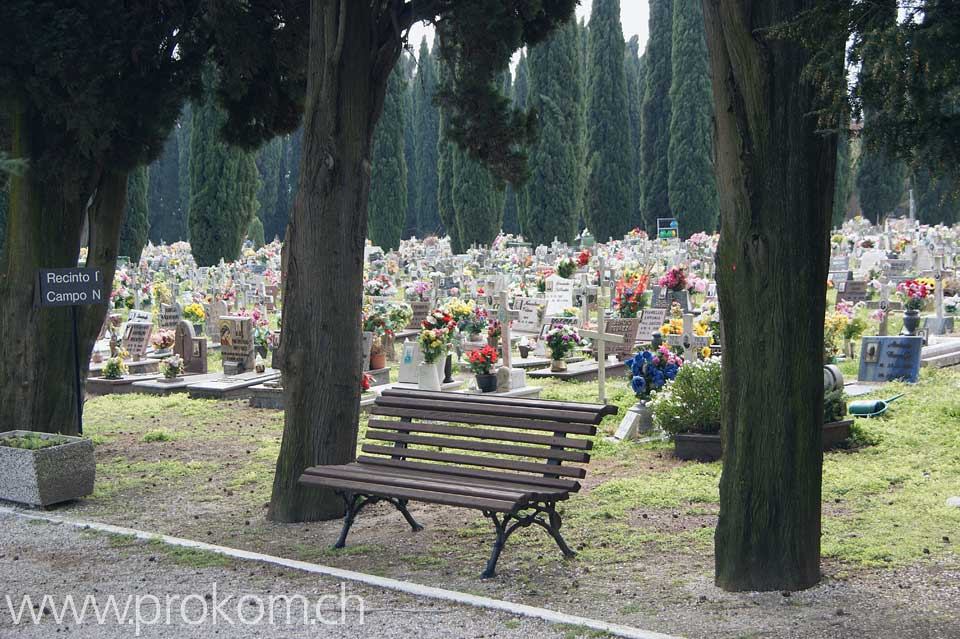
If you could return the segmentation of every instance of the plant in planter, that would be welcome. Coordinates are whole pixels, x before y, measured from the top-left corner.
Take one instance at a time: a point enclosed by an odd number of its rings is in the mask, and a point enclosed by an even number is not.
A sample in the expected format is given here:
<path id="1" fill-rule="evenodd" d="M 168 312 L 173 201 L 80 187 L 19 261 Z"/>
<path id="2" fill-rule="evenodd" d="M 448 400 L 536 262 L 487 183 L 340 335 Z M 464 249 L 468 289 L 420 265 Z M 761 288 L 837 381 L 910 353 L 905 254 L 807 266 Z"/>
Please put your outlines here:
<path id="1" fill-rule="evenodd" d="M 499 342 L 502 336 L 502 326 L 499 319 L 493 318 L 489 320 L 487 330 L 487 338 L 489 346 L 496 350 L 499 346 Z"/>
<path id="2" fill-rule="evenodd" d="M 104 378 L 113 380 L 120 379 L 127 373 L 127 368 L 124 362 L 124 356 L 125 352 L 121 351 L 116 356 L 108 358 L 105 362 L 102 370 L 102 374 Z"/>
<path id="3" fill-rule="evenodd" d="M 546 347 L 549 351 L 551 356 L 551 371 L 560 372 L 566 370 L 566 358 L 576 347 L 582 343 L 582 339 L 575 327 L 569 325 L 559 324 L 555 324 L 547 333 L 545 337 Z"/>
<path id="4" fill-rule="evenodd" d="M 655 348 L 640 351 L 624 363 L 629 367 L 631 387 L 637 399 L 635 405 L 627 410 L 614 436 L 616 440 L 634 439 L 638 433 L 651 431 L 653 426 L 652 412 L 648 405 L 650 398 L 676 376 L 678 370 L 683 364 L 683 359 L 672 353 L 667 346 L 659 346 Z"/>
<path id="5" fill-rule="evenodd" d="M 425 390 L 441 390 L 439 372 L 436 363 L 449 352 L 449 347 L 455 329 L 455 325 L 449 315 L 438 310 L 434 310 L 424 321 L 424 327 L 420 334 L 418 339 L 424 360 L 418 367 L 418 387 Z"/>
<path id="6" fill-rule="evenodd" d="M 710 460 L 719 458 L 722 453 L 719 435 L 720 426 L 721 380 L 721 364 L 719 358 L 712 358 L 686 364 L 679 369 L 674 380 L 654 396 L 648 404 L 653 414 L 653 423 L 669 434 L 674 441 L 677 455 L 683 459 L 693 459 Z"/>
<path id="7" fill-rule="evenodd" d="M 903 335 L 914 336 L 919 326 L 920 320 L 920 312 L 923 308 L 927 298 L 933 290 L 926 282 L 915 280 L 908 280 L 897 285 L 897 291 L 902 300 L 904 306 Z"/>
<path id="8" fill-rule="evenodd" d="M 487 330 L 488 324 L 487 313 L 485 309 L 476 306 L 470 316 L 457 322 L 458 329 L 462 334 L 466 335 L 471 342 L 478 342 L 482 341 L 482 335 Z"/>
<path id="9" fill-rule="evenodd" d="M 389 309 L 385 305 L 377 304 L 372 307 L 365 308 L 362 317 L 361 330 L 372 334 L 369 365 L 371 369 L 378 370 L 386 367 L 386 349 L 382 339 L 390 332 L 389 323 Z"/>
<path id="10" fill-rule="evenodd" d="M 203 306 L 198 303 L 192 303 L 184 307 L 182 311 L 182 317 L 193 324 L 195 335 L 202 335 L 204 323 L 206 315 Z"/>
<path id="11" fill-rule="evenodd" d="M 620 318 L 637 318 L 644 305 L 644 293 L 650 277 L 645 271 L 637 275 L 632 275 L 628 278 L 621 278 L 616 284 L 614 296 L 614 308 Z"/>
<path id="12" fill-rule="evenodd" d="M 468 356 L 470 367 L 475 375 L 478 389 L 485 393 L 495 391 L 497 387 L 497 377 L 493 372 L 493 368 L 498 360 L 498 355 L 497 350 L 488 345 L 480 349 L 476 349 L 470 352 Z"/>
<path id="13" fill-rule="evenodd" d="M 169 352 L 175 341 L 175 334 L 173 330 L 161 328 L 152 334 L 151 338 L 151 342 L 158 354 L 163 354 Z"/>
<path id="14" fill-rule="evenodd" d="M 173 355 L 173 356 L 165 359 L 159 364 L 159 368 L 165 380 L 171 381 L 176 380 L 183 371 L 183 359 L 178 355 Z"/>
<path id="15" fill-rule="evenodd" d="M 80 498 L 93 493 L 96 466 L 93 443 L 82 438 L 26 431 L 11 431 L 0 434 L 0 499 L 40 507 Z"/>
<path id="16" fill-rule="evenodd" d="M 576 271 L 578 264 L 577 262 L 570 258 L 564 257 L 557 262 L 556 268 L 556 272 L 561 278 L 569 279 Z"/>
<path id="17" fill-rule="evenodd" d="M 404 292 L 407 300 L 411 301 L 428 302 L 432 297 L 433 285 L 430 281 L 419 280 L 409 284 L 404 287 Z"/>
<path id="18" fill-rule="evenodd" d="M 659 286 L 673 292 L 679 292 L 687 290 L 687 280 L 685 267 L 672 267 L 658 282 Z"/>

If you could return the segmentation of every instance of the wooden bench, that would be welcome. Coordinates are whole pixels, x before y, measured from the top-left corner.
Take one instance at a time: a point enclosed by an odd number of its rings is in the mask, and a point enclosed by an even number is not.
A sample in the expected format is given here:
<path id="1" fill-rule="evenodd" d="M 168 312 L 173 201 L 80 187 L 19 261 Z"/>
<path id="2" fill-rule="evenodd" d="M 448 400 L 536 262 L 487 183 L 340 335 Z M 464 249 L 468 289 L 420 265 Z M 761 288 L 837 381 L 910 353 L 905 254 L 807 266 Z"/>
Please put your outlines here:
<path id="1" fill-rule="evenodd" d="M 334 488 L 345 500 L 346 510 L 342 531 L 334 548 L 342 548 L 358 512 L 367 504 L 386 501 L 397 508 L 415 532 L 422 529 L 406 508 L 411 500 L 480 510 L 495 526 L 494 548 L 481 577 L 492 578 L 502 548 L 513 531 L 534 524 L 544 527 L 567 557 L 575 556 L 560 534 L 561 518 L 555 505 L 580 489 L 580 481 L 586 474 L 585 468 L 567 463 L 588 463 L 593 441 L 575 436 L 593 436 L 602 417 L 618 413 L 615 406 L 410 390 L 386 390 L 375 400 L 361 454 L 353 464 L 309 467 L 298 481 L 306 485 Z"/>

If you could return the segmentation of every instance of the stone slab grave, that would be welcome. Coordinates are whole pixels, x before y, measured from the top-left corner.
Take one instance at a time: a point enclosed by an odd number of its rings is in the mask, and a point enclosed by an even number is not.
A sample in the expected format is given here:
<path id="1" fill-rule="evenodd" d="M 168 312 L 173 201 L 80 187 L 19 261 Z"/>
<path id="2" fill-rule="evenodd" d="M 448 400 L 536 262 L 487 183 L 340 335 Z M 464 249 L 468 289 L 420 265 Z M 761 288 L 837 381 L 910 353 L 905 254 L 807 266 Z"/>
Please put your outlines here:
<path id="1" fill-rule="evenodd" d="M 139 392 L 135 384 L 145 381 L 154 381 L 162 375 L 155 371 L 151 373 L 146 373 L 128 374 L 118 379 L 108 379 L 102 376 L 96 377 L 88 377 L 85 386 L 85 392 L 89 395 L 94 396 L 124 394 L 129 394 Z"/>
<path id="2" fill-rule="evenodd" d="M 251 387 L 278 379 L 281 371 L 273 369 L 268 369 L 263 373 L 247 372 L 227 377 L 221 375 L 205 381 L 196 381 L 187 386 L 187 392 L 191 398 L 222 399 L 249 399 Z"/>
<path id="3" fill-rule="evenodd" d="M 124 362 L 128 369 L 128 375 L 137 375 L 152 374 L 158 371 L 159 360 L 146 358 L 146 352 L 153 327 L 152 323 L 139 321 L 129 322 L 125 324 L 122 340 L 122 348 L 127 351 L 128 355 Z M 90 377 L 101 376 L 105 362 L 90 365 Z M 115 387 L 123 384 L 114 384 Z"/>
<path id="4" fill-rule="evenodd" d="M 921 366 L 933 368 L 941 368 L 960 365 L 960 338 L 956 337 L 943 337 L 932 335 L 930 338 L 930 343 L 921 350 Z"/>
<path id="5" fill-rule="evenodd" d="M 529 373 L 529 377 L 536 379 L 552 378 L 567 381 L 576 381 L 581 382 L 594 381 L 598 379 L 599 364 L 595 361 L 590 360 L 568 364 L 567 370 L 562 372 L 553 372 L 548 369 L 534 370 Z M 605 377 L 625 375 L 626 367 L 624 363 L 619 361 L 607 361 L 605 368 Z"/>
<path id="6" fill-rule="evenodd" d="M 148 379 L 138 380 L 133 383 L 130 392 L 150 395 L 165 396 L 187 392 L 191 385 L 223 379 L 222 373 L 212 373 L 188 375 L 179 377 L 176 381 L 161 380 L 159 375 L 155 375 Z"/>
<path id="7" fill-rule="evenodd" d="M 918 380 L 923 342 L 923 337 L 894 336 L 894 337 L 864 336 L 861 342 L 861 351 L 858 378 L 858 382 L 882 382 L 901 380 L 914 383 Z"/>

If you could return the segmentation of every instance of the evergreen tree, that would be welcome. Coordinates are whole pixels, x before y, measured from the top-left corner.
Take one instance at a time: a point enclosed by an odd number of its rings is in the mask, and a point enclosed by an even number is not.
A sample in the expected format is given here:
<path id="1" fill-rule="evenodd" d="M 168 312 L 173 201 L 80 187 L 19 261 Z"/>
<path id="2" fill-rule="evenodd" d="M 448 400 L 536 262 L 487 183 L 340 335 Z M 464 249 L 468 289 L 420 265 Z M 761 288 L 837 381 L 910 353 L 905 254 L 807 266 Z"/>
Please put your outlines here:
<path id="1" fill-rule="evenodd" d="M 128 256 L 133 263 L 138 263 L 143 249 L 147 242 L 149 230 L 149 206 L 148 201 L 149 179 L 147 166 L 142 165 L 133 169 L 128 175 L 127 184 L 126 203 L 123 221 L 120 230 L 120 240 L 118 250 L 118 255 Z"/>
<path id="2" fill-rule="evenodd" d="M 920 167 L 913 172 L 913 184 L 917 209 L 917 216 L 921 223 L 932 225 L 941 224 L 949 226 L 957 223 L 960 218 L 960 184 L 953 175 L 938 175 L 926 167 Z"/>
<path id="3" fill-rule="evenodd" d="M 580 180 L 579 146 L 569 142 L 580 138 L 581 96 L 579 41 L 576 23 L 572 21 L 556 31 L 545 41 L 530 49 L 528 58 L 530 94 L 528 106 L 536 109 L 539 115 L 540 137 L 530 151 L 530 178 L 527 188 L 527 238 L 534 244 L 549 244 L 555 237 L 571 244 L 577 232 L 579 217 L 577 205 Z"/>
<path id="4" fill-rule="evenodd" d="M 181 207 L 179 172 L 180 156 L 179 143 L 180 133 L 176 125 L 165 142 L 162 154 L 149 168 L 149 193 L 148 198 L 150 218 L 149 223 L 150 230 L 149 237 L 154 244 L 158 244 L 162 241 L 169 243 L 188 239 L 186 218 Z"/>
<path id="5" fill-rule="evenodd" d="M 520 233 L 516 194 L 512 184 L 507 182 L 504 195 L 503 232 L 516 235 Z M 503 95 L 513 97 L 513 82 L 509 70 L 505 75 L 503 90 Z"/>
<path id="6" fill-rule="evenodd" d="M 419 217 L 418 202 L 420 198 L 420 186 L 419 169 L 416 156 L 416 139 L 418 134 L 416 127 L 418 120 L 417 114 L 420 107 L 416 95 L 416 81 L 415 74 L 418 62 L 412 55 L 403 52 L 399 65 L 404 69 L 402 75 L 404 86 L 402 97 L 404 156 L 406 168 L 406 187 L 407 199 L 401 237 L 405 239 L 418 235 Z"/>
<path id="7" fill-rule="evenodd" d="M 255 249 L 258 249 L 265 245 L 264 230 L 263 225 L 259 217 L 255 215 L 250 222 L 246 235 L 246 236 L 253 244 Z"/>
<path id="8" fill-rule="evenodd" d="M 416 110 L 415 135 L 415 158 L 418 186 L 416 197 L 417 225 L 417 234 L 421 237 L 439 233 L 443 227 L 438 210 L 438 146 L 440 134 L 440 112 L 433 100 L 438 81 L 436 55 L 429 49 L 425 37 L 420 44 L 418 74 L 412 89 L 415 97 Z"/>
<path id="9" fill-rule="evenodd" d="M 502 222 L 502 202 L 497 192 L 503 188 L 486 166 L 468 157 L 465 152 L 458 148 L 453 151 L 454 162 L 452 198 L 458 232 L 458 240 L 463 251 L 473 245 L 491 245 L 499 232 Z"/>
<path id="10" fill-rule="evenodd" d="M 670 92 L 672 69 L 671 57 L 672 47 L 672 0 L 650 0 L 649 38 L 644 56 L 645 88 L 641 110 L 641 130 L 640 153 L 641 177 L 640 181 L 642 213 L 646 229 L 650 234 L 656 230 L 656 219 L 672 217 L 669 199 L 669 172 L 668 159 L 671 112 Z"/>
<path id="11" fill-rule="evenodd" d="M 226 115 L 218 106 L 213 96 L 207 91 L 204 101 L 194 106 L 191 141 L 190 166 L 191 181 L 189 219 L 191 249 L 198 266 L 213 266 L 221 260 L 234 261 L 239 257 L 243 241 L 257 206 L 258 177 L 254 156 L 235 147 L 229 146 L 220 140 L 219 133 L 226 120 Z M 206 87 L 210 87 L 211 78 L 205 78 Z"/>
<path id="12" fill-rule="evenodd" d="M 522 52 L 515 70 L 516 76 L 513 83 L 511 99 L 515 107 L 521 109 L 527 109 L 529 98 L 529 68 L 527 54 Z M 527 185 L 511 188 L 516 205 L 517 213 L 517 226 L 518 232 L 526 236 L 528 233 L 528 204 Z"/>
<path id="13" fill-rule="evenodd" d="M 179 202 L 181 239 L 189 239 L 189 212 L 191 187 L 190 166 L 191 147 L 193 120 L 193 104 L 189 101 L 185 101 L 180 113 L 175 130 L 178 136 L 177 144 L 178 148 L 178 180 Z"/>
<path id="14" fill-rule="evenodd" d="M 584 213 L 589 228 L 599 241 L 620 237 L 629 230 L 631 208 L 629 119 L 624 68 L 624 46 L 619 0 L 594 0 L 592 7 L 589 29 L 589 82 L 587 116 L 587 147 L 588 159 Z"/>
<path id="15" fill-rule="evenodd" d="M 903 199 L 907 169 L 903 162 L 892 157 L 883 149 L 871 148 L 869 141 L 869 132 L 865 130 L 863 152 L 861 156 L 856 181 L 860 204 L 864 217 L 875 223 L 879 222 L 894 211 Z"/>
<path id="16" fill-rule="evenodd" d="M 850 140 L 846 132 L 842 132 L 838 135 L 837 144 L 837 162 L 832 223 L 832 229 L 841 226 L 845 218 L 847 206 L 851 191 L 851 176 L 852 172 L 850 150 Z"/>
<path id="17" fill-rule="evenodd" d="M 677 107 L 671 109 L 668 152 L 668 188 L 670 209 L 678 221 L 682 235 L 687 237 L 696 232 L 713 233 L 717 228 L 719 205 L 713 161 L 713 99 L 709 73 L 703 10 L 701 0 L 677 0 L 674 4 L 672 24 L 673 39 L 671 59 L 672 75 L 669 97 L 670 104 Z"/>
<path id="18" fill-rule="evenodd" d="M 281 159 L 283 151 L 283 140 L 282 136 L 277 136 L 261 147 L 255 157 L 260 183 L 257 198 L 259 208 L 260 232 L 267 238 L 266 231 L 267 223 L 276 216 L 276 210 L 278 197 L 281 186 Z M 273 235 L 269 235 L 269 239 L 273 240 Z"/>
<path id="19" fill-rule="evenodd" d="M 407 208 L 407 170 L 404 152 L 404 124 L 403 101 L 405 86 L 403 65 L 397 64 L 390 76 L 382 114 L 374 134 L 372 156 L 372 169 L 368 216 L 368 236 L 372 242 L 388 251 L 398 248 L 404 227 L 404 220 Z"/>
<path id="20" fill-rule="evenodd" d="M 464 247 L 461 241 L 459 229 L 457 224 L 453 196 L 455 173 L 455 161 L 454 146 L 446 139 L 448 123 L 445 113 L 442 109 L 439 116 L 438 158 L 438 214 L 445 230 L 450 239 L 451 249 L 454 254 L 464 253 Z M 442 58 L 437 58 L 438 84 L 444 84 L 448 73 L 447 67 L 443 62 Z"/>
<path id="21" fill-rule="evenodd" d="M 284 239 L 289 212 L 292 202 L 290 196 L 290 184 L 289 151 L 291 135 L 287 134 L 279 137 L 278 178 L 276 200 L 270 209 L 261 213 L 264 226 L 265 239 L 272 242 L 274 238 Z"/>
<path id="22" fill-rule="evenodd" d="M 644 227 L 640 212 L 640 151 L 639 146 L 641 138 L 641 105 L 642 101 L 641 82 L 642 71 L 639 53 L 639 37 L 635 34 L 626 44 L 624 67 L 626 82 L 627 99 L 630 127 L 630 138 L 632 142 L 629 148 L 631 162 L 630 167 L 631 209 L 630 226 L 635 227 Z"/>

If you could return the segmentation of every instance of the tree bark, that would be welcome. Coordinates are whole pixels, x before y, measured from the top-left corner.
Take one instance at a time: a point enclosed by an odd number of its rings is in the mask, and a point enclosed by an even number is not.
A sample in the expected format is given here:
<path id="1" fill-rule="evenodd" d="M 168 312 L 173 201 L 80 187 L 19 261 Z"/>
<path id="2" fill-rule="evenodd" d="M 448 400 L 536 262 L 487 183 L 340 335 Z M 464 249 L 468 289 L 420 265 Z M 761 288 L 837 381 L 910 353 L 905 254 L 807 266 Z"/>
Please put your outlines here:
<path id="1" fill-rule="evenodd" d="M 92 192 L 97 196 L 89 210 L 91 245 L 87 265 L 101 267 L 107 287 L 112 280 L 125 195 L 126 174 L 105 174 L 93 163 L 58 157 L 56 163 L 49 158 L 43 145 L 43 125 L 35 115 L 20 108 L 13 114 L 13 155 L 30 160 L 26 173 L 11 177 L 6 246 L 0 262 L 0 350 L 0 411 L 6 428 L 77 434 L 77 423 L 71 317 L 70 307 L 40 308 L 35 302 L 39 268 L 77 267 L 84 218 Z M 85 380 L 91 350 L 106 313 L 106 305 L 81 307 L 79 320 L 81 374 Z"/>
<path id="2" fill-rule="evenodd" d="M 331 490 L 301 487 L 297 481 L 305 468 L 313 465 L 349 463 L 356 455 L 361 373 L 360 334 L 363 256 L 366 233 L 373 130 L 382 109 L 388 76 L 400 54 L 399 37 L 382 46 L 376 40 L 378 13 L 368 3 L 333 0 L 314 0 L 311 9 L 311 33 L 307 96 L 299 190 L 287 231 L 284 252 L 285 272 L 282 344 L 278 352 L 284 374 L 285 424 L 268 517 L 279 522 L 312 521 L 343 516 L 344 504 Z"/>
<path id="3" fill-rule="evenodd" d="M 799 590 L 818 583 L 821 522 L 821 453 L 823 330 L 828 260 L 828 237 L 834 187 L 836 137 L 817 131 L 815 88 L 800 77 L 811 54 L 793 42 L 765 36 L 763 29 L 786 22 L 816 4 L 816 0 L 703 0 L 716 112 L 716 162 L 721 211 L 721 232 L 717 260 L 717 280 L 724 332 L 722 411 L 724 462 L 720 486 L 720 515 L 716 535 L 715 583 L 726 590 Z"/>

